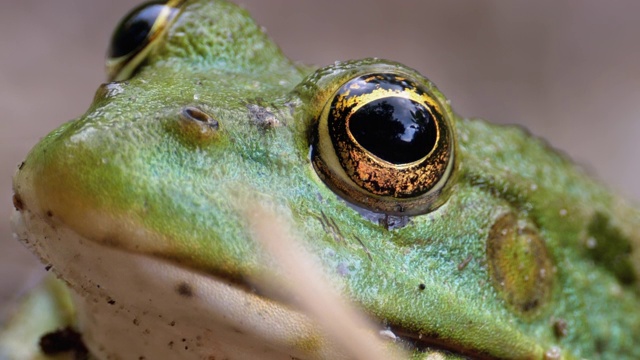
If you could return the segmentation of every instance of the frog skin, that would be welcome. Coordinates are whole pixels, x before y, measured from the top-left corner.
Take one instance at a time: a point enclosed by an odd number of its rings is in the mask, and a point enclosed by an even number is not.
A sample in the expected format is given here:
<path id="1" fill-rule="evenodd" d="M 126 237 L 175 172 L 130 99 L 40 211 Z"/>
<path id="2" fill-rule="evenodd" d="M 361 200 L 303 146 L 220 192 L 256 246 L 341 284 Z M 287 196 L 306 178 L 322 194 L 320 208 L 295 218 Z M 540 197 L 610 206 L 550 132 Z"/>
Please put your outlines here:
<path id="1" fill-rule="evenodd" d="M 30 295 L 0 334 L 0 355 L 10 359 L 57 359 L 87 351 L 92 359 L 342 359 L 363 357 L 345 350 L 333 340 L 350 334 L 327 334 L 294 300 L 276 289 L 293 269 L 283 268 L 258 239 L 252 222 L 256 212 L 280 222 L 333 288 L 370 318 L 384 348 L 400 348 L 411 359 L 639 359 L 640 337 L 640 211 L 605 189 L 562 155 L 517 126 L 500 126 L 455 115 L 446 99 L 427 78 L 404 65 L 381 59 L 347 61 L 316 69 L 288 61 L 241 7 L 222 1 L 171 1 L 153 14 L 143 45 L 123 43 L 116 32 L 108 65 L 110 82 L 100 86 L 87 113 L 55 130 L 34 147 L 14 177 L 14 232 L 62 282 L 50 278 Z M 42 335 L 60 335 L 62 327 L 79 336 L 66 353 L 45 355 L 36 344 Z M 389 121 L 389 110 L 403 121 Z"/>

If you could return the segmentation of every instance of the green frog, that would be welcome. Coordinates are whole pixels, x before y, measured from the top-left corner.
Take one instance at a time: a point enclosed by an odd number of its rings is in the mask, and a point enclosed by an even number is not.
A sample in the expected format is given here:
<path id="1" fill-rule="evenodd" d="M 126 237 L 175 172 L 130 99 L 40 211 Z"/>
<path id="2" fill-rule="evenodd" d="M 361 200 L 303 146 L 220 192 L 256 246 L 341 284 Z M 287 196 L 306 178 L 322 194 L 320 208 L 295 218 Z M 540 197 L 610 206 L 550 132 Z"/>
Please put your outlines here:
<path id="1" fill-rule="evenodd" d="M 13 224 L 16 236 L 38 255 L 52 275 L 29 294 L 0 334 L 0 357 L 14 359 L 333 359 L 378 358 L 447 359 L 640 359 L 640 211 L 602 187 L 546 143 L 515 126 L 500 126 L 455 115 L 443 94 L 426 77 L 400 63 L 379 59 L 362 59 L 313 68 L 289 61 L 242 8 L 221 0 L 172 0 L 141 5 L 124 18 L 114 33 L 107 63 L 109 82 L 100 86 L 87 113 L 48 134 L 30 153 L 14 175 Z"/>

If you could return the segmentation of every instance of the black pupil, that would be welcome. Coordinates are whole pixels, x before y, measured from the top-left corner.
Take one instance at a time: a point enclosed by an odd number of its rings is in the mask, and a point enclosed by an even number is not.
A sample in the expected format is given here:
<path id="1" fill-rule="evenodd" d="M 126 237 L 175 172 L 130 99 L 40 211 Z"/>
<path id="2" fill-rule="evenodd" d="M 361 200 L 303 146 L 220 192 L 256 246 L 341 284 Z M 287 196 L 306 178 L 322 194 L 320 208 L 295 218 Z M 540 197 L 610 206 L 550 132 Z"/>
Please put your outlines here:
<path id="1" fill-rule="evenodd" d="M 109 58 L 116 58 L 130 54 L 136 50 L 144 44 L 156 20 L 165 6 L 163 1 L 157 1 L 141 5 L 132 11 L 123 19 L 113 35 L 108 53 Z"/>
<path id="2" fill-rule="evenodd" d="M 349 130 L 358 143 L 368 151 L 380 158 L 394 164 L 404 164 L 416 161 L 428 155 L 435 145 L 437 133 L 436 125 L 429 111 L 422 105 L 409 99 L 398 97 L 388 97 L 372 101 L 363 106 L 351 115 L 349 122 Z"/>

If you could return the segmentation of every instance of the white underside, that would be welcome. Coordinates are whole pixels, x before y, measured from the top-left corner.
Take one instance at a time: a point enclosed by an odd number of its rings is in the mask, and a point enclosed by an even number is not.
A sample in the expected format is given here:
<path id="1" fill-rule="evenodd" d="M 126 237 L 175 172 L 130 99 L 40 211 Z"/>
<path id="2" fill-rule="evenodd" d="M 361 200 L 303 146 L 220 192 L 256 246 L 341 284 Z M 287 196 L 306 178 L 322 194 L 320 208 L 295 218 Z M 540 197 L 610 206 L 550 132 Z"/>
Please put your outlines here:
<path id="1" fill-rule="evenodd" d="M 97 359 L 229 359 L 344 359 L 318 332 L 308 318 L 298 312 L 229 284 L 217 278 L 178 266 L 171 262 L 149 256 L 126 252 L 98 244 L 82 237 L 51 219 L 45 220 L 25 209 L 21 212 L 15 211 L 13 218 L 14 230 L 20 239 L 42 258 L 43 262 L 53 265 L 52 271 L 70 284 L 78 312 L 78 327 L 88 348 Z"/>

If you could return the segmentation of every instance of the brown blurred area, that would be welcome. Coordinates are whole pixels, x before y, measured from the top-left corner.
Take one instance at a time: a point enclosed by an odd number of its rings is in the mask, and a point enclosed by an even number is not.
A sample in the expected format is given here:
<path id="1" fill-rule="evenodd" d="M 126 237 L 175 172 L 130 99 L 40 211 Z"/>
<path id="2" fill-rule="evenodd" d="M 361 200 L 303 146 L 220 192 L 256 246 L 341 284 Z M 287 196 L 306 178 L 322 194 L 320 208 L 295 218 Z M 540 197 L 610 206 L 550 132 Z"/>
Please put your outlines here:
<path id="1" fill-rule="evenodd" d="M 395 60 L 417 69 L 436 83 L 460 114 L 485 118 L 495 122 L 522 124 L 568 154 L 615 190 L 636 201 L 640 200 L 638 157 L 640 153 L 640 41 L 639 2 L 630 0 L 596 1 L 547 0 L 539 2 L 486 0 L 388 1 L 325 0 L 321 1 L 240 0 L 281 47 L 290 58 L 311 64 L 325 65 L 336 61 L 373 56 Z M 138 2 L 131 0 L 59 0 L 55 1 L 24 0 L 4 5 L 0 17 L 0 188 L 0 305 L 15 296 L 29 278 L 43 271 L 41 265 L 12 237 L 8 219 L 11 211 L 11 177 L 17 165 L 39 139 L 63 122 L 82 114 L 88 106 L 98 85 L 103 81 L 103 57 L 111 31 L 119 19 Z"/>

